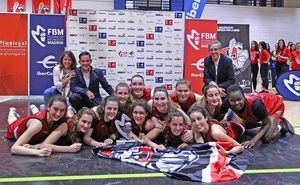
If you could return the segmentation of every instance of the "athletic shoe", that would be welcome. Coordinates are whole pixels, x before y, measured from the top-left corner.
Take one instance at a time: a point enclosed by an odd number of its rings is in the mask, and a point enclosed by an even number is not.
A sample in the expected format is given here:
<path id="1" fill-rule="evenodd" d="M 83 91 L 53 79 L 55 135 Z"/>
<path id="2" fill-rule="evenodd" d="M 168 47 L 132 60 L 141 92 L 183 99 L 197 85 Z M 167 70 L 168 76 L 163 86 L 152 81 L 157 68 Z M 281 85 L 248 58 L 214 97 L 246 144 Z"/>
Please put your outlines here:
<path id="1" fill-rule="evenodd" d="M 286 135 L 287 131 L 288 132 L 293 135 L 295 134 L 295 132 L 294 128 L 288 120 L 282 117 L 280 120 L 280 123 L 279 123 L 282 127 L 280 131 L 282 135 Z"/>
<path id="2" fill-rule="evenodd" d="M 30 108 L 30 112 L 31 116 L 33 114 L 35 114 L 39 112 L 39 110 L 36 105 L 32 104 L 31 104 L 29 108 Z"/>
<path id="3" fill-rule="evenodd" d="M 41 104 L 39 108 L 40 111 L 44 111 L 42 110 L 46 109 L 46 105 L 45 104 Z"/>
<path id="4" fill-rule="evenodd" d="M 17 112 L 16 108 L 14 107 L 10 107 L 9 110 L 9 114 L 13 114 L 17 119 L 21 117 Z"/>

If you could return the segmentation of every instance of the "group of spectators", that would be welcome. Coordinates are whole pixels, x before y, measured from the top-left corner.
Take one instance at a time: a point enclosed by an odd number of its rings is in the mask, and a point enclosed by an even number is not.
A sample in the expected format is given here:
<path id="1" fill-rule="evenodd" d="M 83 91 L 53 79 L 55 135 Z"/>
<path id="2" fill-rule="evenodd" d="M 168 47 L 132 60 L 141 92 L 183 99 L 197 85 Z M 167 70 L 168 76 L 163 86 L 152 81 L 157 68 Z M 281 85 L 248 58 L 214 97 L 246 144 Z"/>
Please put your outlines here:
<path id="1" fill-rule="evenodd" d="M 260 74 L 262 82 L 262 91 L 268 91 L 269 81 L 269 71 L 271 72 L 272 86 L 273 90 L 275 90 L 276 84 L 276 79 L 280 77 L 284 73 L 290 70 L 300 70 L 300 42 L 295 43 L 289 42 L 287 46 L 285 42 L 282 38 L 275 44 L 275 50 L 271 51 L 269 44 L 263 41 L 259 42 L 253 41 L 252 40 L 250 49 L 251 63 L 251 70 L 252 76 L 253 88 L 256 92 L 257 84 L 257 76 L 260 64 Z"/>

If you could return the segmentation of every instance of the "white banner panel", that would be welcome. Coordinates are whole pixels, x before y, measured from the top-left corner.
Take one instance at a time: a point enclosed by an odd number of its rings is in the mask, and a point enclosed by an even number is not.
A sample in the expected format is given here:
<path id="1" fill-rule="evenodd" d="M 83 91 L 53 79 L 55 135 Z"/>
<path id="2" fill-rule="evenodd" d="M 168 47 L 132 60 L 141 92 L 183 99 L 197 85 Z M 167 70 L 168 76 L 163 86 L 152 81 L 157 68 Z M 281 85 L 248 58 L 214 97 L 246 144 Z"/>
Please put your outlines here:
<path id="1" fill-rule="evenodd" d="M 77 10 L 70 10 L 70 14 L 67 21 L 67 49 L 73 51 L 77 57 L 81 51 L 89 51 L 92 56 L 94 66 L 102 69 L 108 81 L 113 87 L 120 82 L 125 82 L 129 83 L 131 77 L 136 74 L 142 75 L 145 79 L 146 87 L 154 88 L 156 86 L 166 85 L 168 90 L 173 90 L 177 80 L 183 78 L 183 64 L 184 42 L 184 17 L 182 12 L 163 12 L 141 11 L 107 11 Z"/>

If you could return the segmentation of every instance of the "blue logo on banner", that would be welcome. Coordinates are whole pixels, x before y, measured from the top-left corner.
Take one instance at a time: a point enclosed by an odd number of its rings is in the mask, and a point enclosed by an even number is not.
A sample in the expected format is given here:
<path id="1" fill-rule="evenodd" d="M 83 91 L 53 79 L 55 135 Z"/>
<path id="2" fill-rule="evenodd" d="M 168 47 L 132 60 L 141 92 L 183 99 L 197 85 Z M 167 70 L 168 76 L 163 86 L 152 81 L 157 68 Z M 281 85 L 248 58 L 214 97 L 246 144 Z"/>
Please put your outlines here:
<path id="1" fill-rule="evenodd" d="M 143 41 L 137 41 L 137 46 L 140 47 L 144 47 L 145 46 L 145 42 Z"/>
<path id="2" fill-rule="evenodd" d="M 137 68 L 145 68 L 145 66 L 144 62 L 137 62 Z"/>
<path id="3" fill-rule="evenodd" d="M 175 18 L 182 18 L 182 13 L 175 13 Z"/>
<path id="4" fill-rule="evenodd" d="M 79 23 L 82 24 L 87 24 L 87 18 L 85 17 L 79 17 Z"/>
<path id="5" fill-rule="evenodd" d="M 185 0 L 184 3 L 184 10 L 186 14 L 186 18 L 200 18 L 204 9 L 205 5 L 207 1 L 208 0 Z"/>
<path id="6" fill-rule="evenodd" d="M 296 101 L 300 101 L 300 71 L 292 71 L 285 73 L 279 77 L 276 81 L 276 88 L 279 94 L 283 96 L 285 98 L 289 100 Z"/>
<path id="7" fill-rule="evenodd" d="M 42 95 L 45 89 L 53 86 L 53 68 L 58 64 L 59 58 L 64 50 L 65 46 L 64 23 L 64 16 L 58 15 L 30 15 L 30 78 L 30 95 Z"/>
<path id="8" fill-rule="evenodd" d="M 163 31 L 163 27 L 157 26 L 155 28 L 155 32 L 157 32 L 162 33 Z"/>
<path id="9" fill-rule="evenodd" d="M 99 33 L 99 39 L 106 39 L 107 37 L 107 33 Z"/>
<path id="10" fill-rule="evenodd" d="M 163 77 L 155 77 L 155 83 L 163 83 Z"/>

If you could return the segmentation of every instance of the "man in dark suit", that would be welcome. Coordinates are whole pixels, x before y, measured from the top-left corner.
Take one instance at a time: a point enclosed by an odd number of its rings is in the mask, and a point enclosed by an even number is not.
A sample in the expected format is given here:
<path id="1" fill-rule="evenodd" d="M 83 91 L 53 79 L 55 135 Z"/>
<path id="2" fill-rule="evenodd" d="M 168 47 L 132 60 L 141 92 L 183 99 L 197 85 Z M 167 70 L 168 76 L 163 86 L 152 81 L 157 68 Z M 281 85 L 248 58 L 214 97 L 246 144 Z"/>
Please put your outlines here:
<path id="1" fill-rule="evenodd" d="M 208 45 L 209 53 L 210 51 L 210 56 L 205 58 L 204 63 L 204 80 L 205 86 L 210 85 L 215 85 L 219 87 L 221 95 L 222 96 L 224 97 L 226 95 L 226 91 L 229 86 L 235 83 L 235 78 L 234 71 L 231 59 L 222 54 L 221 53 L 221 43 L 218 41 L 213 41 Z"/>
<path id="2" fill-rule="evenodd" d="M 100 104 L 102 100 L 99 89 L 99 82 L 102 87 L 109 95 L 113 95 L 114 91 L 110 84 L 107 81 L 100 69 L 93 69 L 91 65 L 92 61 L 91 56 L 89 52 L 82 52 L 79 56 L 79 64 L 82 66 L 75 68 L 76 76 L 72 78 L 70 84 L 72 93 L 69 99 L 70 102 L 73 107 L 77 111 L 84 106 L 91 108 Z"/>

